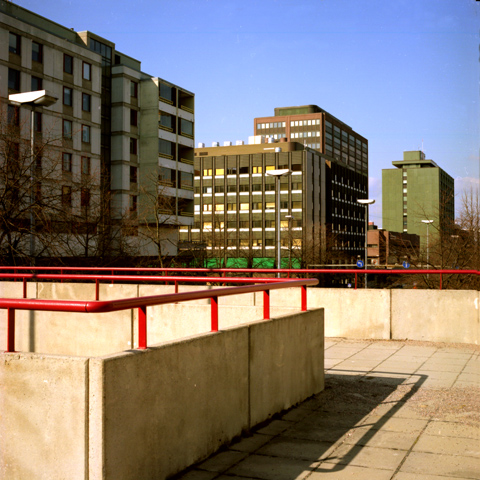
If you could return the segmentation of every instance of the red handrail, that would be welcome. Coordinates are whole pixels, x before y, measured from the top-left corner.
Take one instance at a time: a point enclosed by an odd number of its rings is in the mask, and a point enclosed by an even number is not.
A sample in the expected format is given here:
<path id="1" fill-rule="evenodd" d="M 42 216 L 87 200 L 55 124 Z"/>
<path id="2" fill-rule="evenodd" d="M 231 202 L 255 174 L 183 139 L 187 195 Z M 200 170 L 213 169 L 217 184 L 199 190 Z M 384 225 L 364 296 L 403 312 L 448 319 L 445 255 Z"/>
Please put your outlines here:
<path id="1" fill-rule="evenodd" d="M 14 352 L 15 336 L 15 310 L 28 310 L 95 313 L 104 313 L 135 308 L 139 308 L 138 321 L 139 349 L 147 349 L 147 320 L 146 309 L 150 306 L 200 299 L 211 299 L 211 331 L 218 331 L 218 297 L 278 289 L 297 287 L 302 287 L 302 302 L 301 307 L 302 311 L 307 311 L 306 298 L 303 293 L 307 286 L 313 286 L 318 284 L 318 279 L 302 279 L 298 280 L 286 280 L 254 285 L 234 287 L 225 287 L 213 290 L 206 290 L 141 297 L 103 301 L 46 300 L 38 299 L 10 299 L 0 298 L 0 309 L 7 309 L 7 352 Z M 268 307 L 264 306 L 264 319 L 270 319 L 269 302 Z"/>

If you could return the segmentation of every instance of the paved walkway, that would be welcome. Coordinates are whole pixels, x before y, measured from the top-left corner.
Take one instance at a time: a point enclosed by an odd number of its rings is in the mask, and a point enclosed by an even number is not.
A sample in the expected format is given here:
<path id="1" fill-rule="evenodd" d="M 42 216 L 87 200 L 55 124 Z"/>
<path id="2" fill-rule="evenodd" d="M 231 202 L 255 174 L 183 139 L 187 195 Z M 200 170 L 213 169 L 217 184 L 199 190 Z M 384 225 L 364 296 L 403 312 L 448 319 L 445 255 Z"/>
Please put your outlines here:
<path id="1" fill-rule="evenodd" d="M 296 479 L 419 480 L 480 479 L 480 347 L 411 342 L 348 341 L 339 339 L 327 339 L 325 352 L 326 386 L 324 391 L 285 413 L 236 443 L 221 451 L 179 478 L 183 480 L 226 480 L 239 479 L 292 480 Z"/>

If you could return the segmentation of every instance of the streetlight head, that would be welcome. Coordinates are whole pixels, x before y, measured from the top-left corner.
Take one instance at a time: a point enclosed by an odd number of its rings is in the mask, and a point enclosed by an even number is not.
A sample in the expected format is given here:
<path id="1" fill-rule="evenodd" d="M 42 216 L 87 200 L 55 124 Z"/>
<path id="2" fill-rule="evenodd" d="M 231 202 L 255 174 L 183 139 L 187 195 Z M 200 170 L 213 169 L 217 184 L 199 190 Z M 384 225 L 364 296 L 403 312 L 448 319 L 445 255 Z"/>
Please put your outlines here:
<path id="1" fill-rule="evenodd" d="M 23 92 L 25 93 L 13 94 L 9 95 L 9 101 L 15 105 L 19 105 L 26 104 L 43 106 L 47 107 L 53 105 L 59 99 L 49 92 L 45 90 L 38 90 L 40 91 Z"/>
<path id="2" fill-rule="evenodd" d="M 367 205 L 375 203 L 375 200 L 373 199 L 357 199 L 357 203 Z"/>
<path id="3" fill-rule="evenodd" d="M 266 171 L 266 175 L 278 177 L 282 176 L 289 175 L 293 172 L 292 171 L 288 169 L 279 169 L 275 170 L 270 170 Z"/>
<path id="4" fill-rule="evenodd" d="M 429 224 L 433 223 L 434 220 L 421 220 L 422 223 Z"/>

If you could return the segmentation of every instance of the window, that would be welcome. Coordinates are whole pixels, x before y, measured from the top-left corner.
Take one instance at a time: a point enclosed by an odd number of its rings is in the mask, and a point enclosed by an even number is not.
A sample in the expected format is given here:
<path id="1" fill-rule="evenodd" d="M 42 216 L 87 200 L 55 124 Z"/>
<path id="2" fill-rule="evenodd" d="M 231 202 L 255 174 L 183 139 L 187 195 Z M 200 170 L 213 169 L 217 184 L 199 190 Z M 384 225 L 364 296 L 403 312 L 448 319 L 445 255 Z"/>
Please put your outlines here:
<path id="1" fill-rule="evenodd" d="M 130 84 L 130 91 L 131 97 L 136 98 L 138 98 L 138 83 L 133 81 L 131 81 Z"/>
<path id="2" fill-rule="evenodd" d="M 91 79 L 91 64 L 87 63 L 88 62 L 83 62 L 82 67 L 82 76 L 84 80 L 90 81 Z"/>
<path id="3" fill-rule="evenodd" d="M 172 158 L 174 157 L 175 150 L 175 146 L 172 142 L 166 141 L 168 140 L 159 139 L 159 154 L 164 156 L 168 156 Z"/>
<path id="4" fill-rule="evenodd" d="M 88 157 L 82 156 L 81 159 L 81 173 L 85 175 L 89 175 L 90 173 L 90 158 Z"/>
<path id="5" fill-rule="evenodd" d="M 193 174 L 187 172 L 181 171 L 179 171 L 179 176 L 180 188 L 189 189 L 193 189 Z"/>
<path id="6" fill-rule="evenodd" d="M 240 210 L 249 210 L 249 204 L 247 203 L 240 203 Z"/>
<path id="7" fill-rule="evenodd" d="M 84 207 L 88 207 L 90 203 L 90 189 L 86 188 L 82 188 L 81 191 L 81 206 Z"/>
<path id="8" fill-rule="evenodd" d="M 171 169 L 164 167 L 160 167 L 159 170 L 159 174 L 158 181 L 160 185 L 172 186 L 175 187 L 175 171 Z"/>
<path id="9" fill-rule="evenodd" d="M 253 166 L 252 169 L 252 173 L 262 173 L 262 166 Z"/>
<path id="10" fill-rule="evenodd" d="M 63 119 L 63 137 L 67 139 L 71 139 L 72 137 L 72 121 Z"/>
<path id="11" fill-rule="evenodd" d="M 73 57 L 67 54 L 64 54 L 64 72 L 69 74 L 73 74 Z"/>
<path id="12" fill-rule="evenodd" d="M 19 91 L 20 89 L 20 71 L 19 71 L 9 68 L 8 71 L 8 88 L 14 90 Z"/>
<path id="13" fill-rule="evenodd" d="M 84 93 L 82 93 L 82 110 L 88 112 L 92 111 L 91 110 L 91 95 Z"/>
<path id="14" fill-rule="evenodd" d="M 71 88 L 67 87 L 63 87 L 63 104 L 68 106 L 72 106 L 73 104 L 73 92 Z"/>
<path id="15" fill-rule="evenodd" d="M 62 186 L 62 204 L 65 206 L 71 206 L 72 201 L 71 188 L 70 186 Z"/>
<path id="16" fill-rule="evenodd" d="M 9 32 L 9 53 L 20 55 L 21 51 L 21 37 L 18 35 L 11 32 Z"/>
<path id="17" fill-rule="evenodd" d="M 137 171 L 138 171 L 137 167 L 131 166 L 130 167 L 130 183 L 132 183 L 136 184 L 137 182 Z"/>
<path id="18" fill-rule="evenodd" d="M 265 228 L 275 228 L 275 220 L 265 220 Z"/>
<path id="19" fill-rule="evenodd" d="M 137 110 L 131 109 L 130 110 L 130 125 L 133 126 L 138 126 L 138 114 Z"/>
<path id="20" fill-rule="evenodd" d="M 219 204 L 218 202 L 215 206 L 215 211 L 224 211 L 225 207 L 224 209 L 224 204 Z"/>
<path id="21" fill-rule="evenodd" d="M 216 185 L 215 188 L 215 193 L 224 193 L 225 189 L 223 185 Z"/>
<path id="22" fill-rule="evenodd" d="M 43 45 L 38 43 L 34 41 L 32 41 L 32 61 L 38 62 L 39 63 L 43 63 Z"/>
<path id="23" fill-rule="evenodd" d="M 34 91 L 41 90 L 43 89 L 42 85 L 43 85 L 42 79 L 38 77 L 34 76 L 32 76 L 31 79 L 31 90 Z"/>
<path id="24" fill-rule="evenodd" d="M 174 121 L 175 117 L 167 113 L 160 111 L 159 114 L 159 127 L 162 128 L 172 131 L 173 131 L 174 127 Z"/>
<path id="25" fill-rule="evenodd" d="M 206 176 L 212 176 L 213 174 L 213 169 L 204 169 L 203 171 L 203 175 Z"/>
<path id="26" fill-rule="evenodd" d="M 9 125 L 14 126 L 19 126 L 19 111 L 20 111 L 18 106 L 10 105 L 8 105 L 7 120 Z"/>
<path id="27" fill-rule="evenodd" d="M 40 112 L 34 112 L 34 131 L 37 132 L 42 132 L 42 113 Z"/>
<path id="28" fill-rule="evenodd" d="M 72 162 L 72 155 L 73 154 L 64 152 L 62 155 L 62 170 L 66 172 L 71 172 Z"/>
<path id="29" fill-rule="evenodd" d="M 275 202 L 266 202 L 265 205 L 265 209 L 275 209 Z"/>
<path id="30" fill-rule="evenodd" d="M 227 211 L 235 211 L 236 209 L 236 203 L 227 203 Z"/>
<path id="31" fill-rule="evenodd" d="M 131 195 L 129 201 L 129 209 L 131 213 L 133 213 L 137 211 L 137 196 L 133 195 Z"/>
<path id="32" fill-rule="evenodd" d="M 135 138 L 130 138 L 130 154 L 135 155 L 137 155 L 137 139 Z"/>
<path id="33" fill-rule="evenodd" d="M 184 119 L 181 119 L 180 126 L 181 130 L 181 134 L 189 137 L 193 137 L 194 132 L 193 131 L 193 123 Z"/>
<path id="34" fill-rule="evenodd" d="M 224 174 L 224 169 L 222 168 L 219 168 L 215 169 L 215 175 L 218 176 L 223 176 Z"/>
<path id="35" fill-rule="evenodd" d="M 163 100 L 167 100 L 168 103 L 173 103 L 174 101 L 175 96 L 175 92 L 174 88 L 162 83 L 160 83 L 159 90 L 159 95 Z"/>
<path id="36" fill-rule="evenodd" d="M 82 142 L 86 143 L 90 143 L 91 137 L 90 126 L 84 125 L 82 125 Z"/>
<path id="37" fill-rule="evenodd" d="M 203 211 L 212 211 L 212 204 L 204 204 L 203 207 Z"/>

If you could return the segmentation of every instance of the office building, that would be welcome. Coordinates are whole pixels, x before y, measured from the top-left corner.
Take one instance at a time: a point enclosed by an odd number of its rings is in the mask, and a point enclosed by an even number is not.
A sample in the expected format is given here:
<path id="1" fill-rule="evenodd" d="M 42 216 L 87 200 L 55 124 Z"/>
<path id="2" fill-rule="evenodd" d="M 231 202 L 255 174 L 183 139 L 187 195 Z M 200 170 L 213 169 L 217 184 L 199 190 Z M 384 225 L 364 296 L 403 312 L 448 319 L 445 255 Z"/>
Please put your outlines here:
<path id="1" fill-rule="evenodd" d="M 366 198 L 365 176 L 350 167 L 339 163 L 315 150 L 296 142 L 275 142 L 262 136 L 253 136 L 247 146 L 238 141 L 236 146 L 226 141 L 224 147 L 215 142 L 212 147 L 201 146 L 195 149 L 195 218 L 193 228 L 180 228 L 181 245 L 202 263 L 213 266 L 274 267 L 277 233 L 281 229 L 282 267 L 351 263 L 364 251 L 364 208 L 357 203 L 356 198 Z M 280 177 L 280 194 L 276 186 L 276 178 L 268 175 L 269 170 L 289 170 L 291 174 Z M 280 195 L 280 224 L 276 207 L 277 195 Z"/>
<path id="2" fill-rule="evenodd" d="M 426 246 L 427 228 L 432 242 L 443 231 L 454 226 L 454 180 L 432 160 L 426 159 L 423 151 L 405 151 L 403 160 L 391 162 L 395 168 L 382 170 L 382 200 L 383 218 L 382 227 L 387 230 L 419 235 L 421 239 L 421 245 Z"/>
<path id="3" fill-rule="evenodd" d="M 9 95 L 25 92 L 45 90 L 58 99 L 49 107 L 35 106 L 35 147 L 48 144 L 49 158 L 58 160 L 58 168 L 53 168 L 48 179 L 45 175 L 46 160 L 44 156 L 43 184 L 38 186 L 38 192 L 45 194 L 48 181 L 58 192 L 62 209 L 57 209 L 55 229 L 64 236 L 55 253 L 52 242 L 48 252 L 38 247 L 35 255 L 69 256 L 97 251 L 100 242 L 108 248 L 130 245 L 137 255 L 156 255 L 157 244 L 161 244 L 162 254 L 176 254 L 177 225 L 193 224 L 194 98 L 194 94 L 161 78 L 141 72 L 141 62 L 116 50 L 114 42 L 87 31 L 76 32 L 11 3 L 0 0 L 0 99 L 3 117 L 9 125 L 18 127 L 20 146 L 29 144 L 31 106 L 14 106 L 9 100 Z M 81 228 L 70 228 L 79 224 L 86 224 L 90 243 L 85 250 L 85 236 Z"/>

